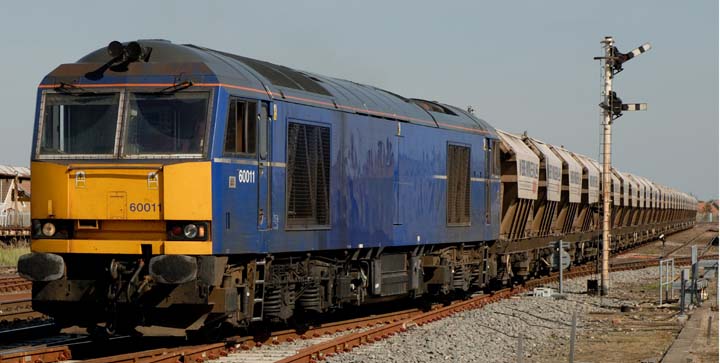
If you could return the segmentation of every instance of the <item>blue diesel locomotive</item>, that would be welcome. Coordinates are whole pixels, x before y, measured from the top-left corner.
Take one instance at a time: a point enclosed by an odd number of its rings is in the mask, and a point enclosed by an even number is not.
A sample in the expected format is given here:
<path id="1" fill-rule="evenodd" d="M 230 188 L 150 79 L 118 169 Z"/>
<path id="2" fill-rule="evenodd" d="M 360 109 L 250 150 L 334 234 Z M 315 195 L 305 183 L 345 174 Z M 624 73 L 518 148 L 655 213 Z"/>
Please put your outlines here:
<path id="1" fill-rule="evenodd" d="M 597 197 L 588 199 L 597 178 L 589 162 L 577 168 L 571 161 L 542 155 L 550 147 L 527 137 L 500 134 L 491 125 L 462 109 L 433 101 L 409 99 L 378 88 L 311 73 L 193 45 L 178 45 L 161 39 L 125 43 L 113 42 L 71 64 L 62 64 L 45 77 L 39 87 L 32 153 L 32 253 L 20 258 L 18 272 L 33 282 L 33 307 L 63 325 L 102 326 L 109 331 L 127 331 L 144 324 L 193 330 L 220 325 L 247 326 L 254 322 L 285 321 L 299 314 L 320 314 L 336 309 L 397 299 L 452 295 L 549 271 L 549 241 L 564 238 L 574 243 L 570 253 L 577 262 L 595 258 L 597 238 Z M 617 193 L 626 192 L 625 203 L 617 204 L 617 249 L 641 242 L 663 232 L 686 228 L 691 224 L 689 211 L 678 203 L 656 219 L 628 217 L 641 214 L 639 202 L 632 205 L 627 194 L 640 191 L 629 182 L 617 184 Z M 557 156 L 570 153 L 557 148 Z"/>

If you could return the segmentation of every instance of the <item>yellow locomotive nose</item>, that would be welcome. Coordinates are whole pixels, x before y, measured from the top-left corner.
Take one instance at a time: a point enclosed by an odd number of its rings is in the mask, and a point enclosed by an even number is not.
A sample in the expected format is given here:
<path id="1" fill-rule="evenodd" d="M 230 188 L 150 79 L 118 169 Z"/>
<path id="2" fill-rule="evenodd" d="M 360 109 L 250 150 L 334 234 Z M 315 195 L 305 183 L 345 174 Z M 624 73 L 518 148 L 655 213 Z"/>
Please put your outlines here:
<path id="1" fill-rule="evenodd" d="M 183 254 L 204 255 L 213 252 L 209 226 L 211 218 L 211 189 L 210 162 L 203 161 L 168 164 L 104 164 L 100 163 L 66 164 L 36 161 L 32 163 L 32 171 L 37 176 L 31 201 L 38 207 L 32 209 L 32 218 L 36 227 L 32 247 L 33 252 L 70 253 L 109 253 L 142 254 L 142 245 L 151 245 L 153 254 Z M 170 232 L 180 227 L 179 235 Z"/>

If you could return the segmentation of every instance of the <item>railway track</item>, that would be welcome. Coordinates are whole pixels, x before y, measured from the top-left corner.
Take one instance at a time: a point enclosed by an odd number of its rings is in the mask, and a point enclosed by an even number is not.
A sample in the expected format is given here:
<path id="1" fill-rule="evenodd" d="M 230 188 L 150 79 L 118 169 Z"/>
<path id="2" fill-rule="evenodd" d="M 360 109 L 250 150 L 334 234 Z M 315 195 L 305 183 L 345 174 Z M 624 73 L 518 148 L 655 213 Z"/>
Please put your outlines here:
<path id="1" fill-rule="evenodd" d="M 11 293 L 23 291 L 27 291 L 31 290 L 32 286 L 31 282 L 23 278 L 16 275 L 6 275 L 1 277 L 0 278 L 0 293 Z"/>
<path id="2" fill-rule="evenodd" d="M 642 249 L 659 241 L 659 239 L 655 239 L 655 240 L 636 245 L 618 252 L 615 255 L 615 257 L 620 257 L 634 253 Z M 697 224 L 694 228 L 676 232 L 672 235 L 676 237 L 682 235 L 691 233 L 695 230 L 701 230 L 700 233 L 691 238 L 691 239 L 696 237 L 703 233 L 707 232 L 709 228 L 698 225 Z"/>
<path id="3" fill-rule="evenodd" d="M 5 295 L 0 302 L 0 321 L 6 321 L 23 320 L 41 317 L 42 315 L 32 310 L 32 303 L 30 293 L 23 293 L 25 294 Z"/>
<path id="4" fill-rule="evenodd" d="M 677 239 L 680 235 L 688 234 L 688 236 L 695 231 L 699 230 L 700 231 L 690 237 L 681 244 L 666 252 L 662 251 L 654 251 L 644 254 L 642 250 L 655 249 L 659 249 L 660 240 L 651 241 L 620 251 L 615 254 L 615 258 L 639 257 L 641 259 L 654 257 L 656 258 L 661 256 L 666 258 L 699 239 L 703 235 L 713 233 L 716 237 L 718 234 L 716 226 L 704 225 L 697 225 L 695 228 L 687 230 L 676 232 L 673 235 L 673 239 Z M 640 254 L 640 256 L 632 256 L 632 255 Z"/>
<path id="5" fill-rule="evenodd" d="M 700 252 L 700 256 L 703 256 L 709 252 L 710 248 L 712 248 L 713 245 L 717 243 L 718 238 L 719 238 L 717 234 L 712 238 L 708 240 L 708 241 L 703 248 L 704 249 Z"/>
<path id="6" fill-rule="evenodd" d="M 21 349 L 7 351 L 0 353 L 0 362 L 7 363 L 43 362 L 41 363 L 61 362 L 71 358 L 71 354 L 68 346 L 58 346 L 54 347 L 38 347 L 29 351 Z"/>
<path id="7" fill-rule="evenodd" d="M 0 343 L 4 344 L 30 337 L 45 335 L 56 334 L 57 330 L 51 322 L 46 319 L 41 319 L 45 316 L 32 310 L 31 290 L 31 282 L 15 274 L 2 274 L 0 277 Z"/>
<path id="8" fill-rule="evenodd" d="M 8 343 L 31 337 L 36 337 L 57 334 L 58 330 L 54 326 L 43 314 L 33 311 L 32 306 L 31 294 L 28 292 L 22 293 L 0 295 L 0 344 L 4 345 Z"/>
<path id="9" fill-rule="evenodd" d="M 124 363 L 137 362 L 150 363 L 169 362 L 169 363 L 212 360 L 239 351 L 246 351 L 233 356 L 233 362 L 314 362 L 339 353 L 346 352 L 360 345 L 369 344 L 405 331 L 413 325 L 421 325 L 447 317 L 461 311 L 479 308 L 486 305 L 555 281 L 558 274 L 553 274 L 549 276 L 528 281 L 522 286 L 501 290 L 491 294 L 475 296 L 467 300 L 454 302 L 446 306 L 435 305 L 428 312 L 417 309 L 411 309 L 390 313 L 370 316 L 320 325 L 301 332 L 290 330 L 275 331 L 266 337 L 241 336 L 229 338 L 222 342 L 210 344 L 159 348 L 93 359 L 88 362 L 103 363 Z M 24 351 L 0 352 L 0 363 L 38 361 L 49 363 L 70 359 L 72 355 L 72 345 L 62 345 L 51 347 L 30 347 Z M 611 266 L 612 272 L 657 266 L 657 257 L 645 259 L 613 259 Z M 593 262 L 582 266 L 574 267 L 569 271 L 564 273 L 564 278 L 574 278 L 593 274 L 597 271 Z M 697 240 L 704 234 L 711 232 L 705 229 L 680 246 L 667 253 L 669 255 Z M 676 257 L 676 264 L 690 264 L 690 257 Z M 280 346 L 284 349 L 278 350 L 262 350 L 267 346 Z M 702 258 L 717 258 L 717 256 L 702 256 Z"/>
<path id="10" fill-rule="evenodd" d="M 32 286 L 31 282 L 14 274 L 9 274 L 0 276 L 0 322 L 10 322 L 21 321 L 43 317 L 43 315 L 32 310 L 31 291 Z"/>
<path id="11" fill-rule="evenodd" d="M 667 253 L 663 255 L 663 259 L 674 255 L 684 248 L 691 246 L 695 241 L 700 240 L 707 241 L 702 244 L 705 249 L 700 252 L 706 252 L 712 242 L 713 239 L 717 237 L 718 233 L 714 231 L 709 230 L 705 230 L 690 240 L 674 248 Z M 690 254 L 688 250 L 688 255 Z"/>
<path id="12" fill-rule="evenodd" d="M 248 336 L 227 338 L 224 342 L 211 344 L 192 346 L 182 346 L 174 348 L 161 348 L 86 360 L 95 363 L 166 362 L 177 363 L 179 356 L 185 362 L 213 359 L 240 350 L 248 350 L 261 347 L 266 345 L 273 346 L 299 341 L 315 342 L 319 340 L 328 340 L 337 334 L 360 329 L 369 329 L 373 327 L 411 317 L 422 313 L 421 309 L 409 309 L 401 311 L 384 314 L 375 315 L 319 325 L 302 332 L 290 329 L 273 332 L 270 336 L 262 338 Z M 37 362 L 41 358 L 43 363 L 50 363 L 71 359 L 73 348 L 79 345 L 86 345 L 93 344 L 86 338 L 76 338 L 80 341 L 71 344 L 54 346 L 50 348 L 43 346 L 15 348 L 9 351 L 0 352 L 0 363 L 14 362 L 21 363 L 29 361 Z M 85 348 L 85 350 L 94 350 L 94 348 Z M 127 337 L 118 337 L 122 339 Z"/>

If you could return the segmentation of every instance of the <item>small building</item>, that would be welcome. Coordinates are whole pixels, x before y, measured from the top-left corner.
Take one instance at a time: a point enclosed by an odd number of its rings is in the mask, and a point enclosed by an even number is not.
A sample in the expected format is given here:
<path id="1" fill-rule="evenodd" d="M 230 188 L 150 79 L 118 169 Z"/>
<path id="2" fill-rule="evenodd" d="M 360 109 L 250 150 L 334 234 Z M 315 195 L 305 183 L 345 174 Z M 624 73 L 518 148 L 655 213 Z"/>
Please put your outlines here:
<path id="1" fill-rule="evenodd" d="M 718 222 L 718 216 L 719 204 L 718 200 L 712 200 L 707 202 L 699 201 L 697 205 L 697 222 Z"/>
<path id="2" fill-rule="evenodd" d="M 13 243 L 25 240 L 29 237 L 31 221 L 30 212 L 30 195 L 31 191 L 30 176 L 30 170 L 25 167 L 20 167 L 0 165 L 0 239 L 6 243 Z"/>

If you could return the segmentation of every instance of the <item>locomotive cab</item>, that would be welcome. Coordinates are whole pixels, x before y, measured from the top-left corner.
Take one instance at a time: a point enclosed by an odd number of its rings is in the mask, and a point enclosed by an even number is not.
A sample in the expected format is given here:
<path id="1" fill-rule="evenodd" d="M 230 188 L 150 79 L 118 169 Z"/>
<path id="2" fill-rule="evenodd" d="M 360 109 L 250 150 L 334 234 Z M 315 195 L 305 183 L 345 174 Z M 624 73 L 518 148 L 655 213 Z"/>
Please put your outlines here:
<path id="1" fill-rule="evenodd" d="M 125 323 L 126 327 L 157 323 L 185 328 L 213 309 L 208 302 L 210 287 L 219 285 L 223 266 L 211 256 L 213 239 L 210 147 L 217 87 L 203 85 L 195 86 L 192 81 L 148 83 L 142 80 L 156 72 L 157 65 L 138 63 L 126 65 L 129 69 L 105 70 L 98 80 L 96 70 L 103 67 L 92 54 L 77 63 L 62 65 L 45 78 L 39 89 L 31 168 L 37 177 L 32 196 L 32 253 L 21 258 L 18 265 L 19 274 L 33 281 L 33 308 L 54 317 L 57 322 L 91 327 L 102 322 L 111 330 Z M 192 295 L 180 300 L 184 306 L 197 308 L 185 320 L 163 315 L 163 308 L 174 308 L 173 296 Z M 198 291 L 198 281 L 205 285 L 204 294 Z"/>
<path id="2" fill-rule="evenodd" d="M 45 207 L 33 209 L 33 250 L 39 252 L 64 250 L 75 253 L 140 253 L 144 248 L 153 253 L 211 252 L 210 171 L 208 157 L 208 130 L 210 126 L 211 91 L 187 91 L 168 94 L 129 89 L 103 90 L 99 92 L 58 92 L 54 90 L 43 90 L 40 95 L 42 108 L 38 121 L 32 169 L 40 178 L 33 201 Z"/>

